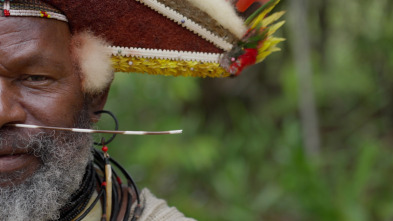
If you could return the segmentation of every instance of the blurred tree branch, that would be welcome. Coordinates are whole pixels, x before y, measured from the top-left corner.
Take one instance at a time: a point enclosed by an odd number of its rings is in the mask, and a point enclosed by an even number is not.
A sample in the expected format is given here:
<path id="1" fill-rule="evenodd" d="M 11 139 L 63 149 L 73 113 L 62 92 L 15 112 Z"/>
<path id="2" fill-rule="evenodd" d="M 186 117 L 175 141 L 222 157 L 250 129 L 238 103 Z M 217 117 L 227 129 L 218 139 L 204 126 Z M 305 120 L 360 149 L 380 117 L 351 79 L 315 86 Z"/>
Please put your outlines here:
<path id="1" fill-rule="evenodd" d="M 289 8 L 290 14 L 290 24 L 293 36 L 290 40 L 291 47 L 292 47 L 295 65 L 298 78 L 299 92 L 299 109 L 301 117 L 303 138 L 306 152 L 309 156 L 319 155 L 320 149 L 320 138 L 317 113 L 315 105 L 313 88 L 312 83 L 312 72 L 310 54 L 310 42 L 307 21 L 307 12 L 306 8 L 307 2 L 306 0 L 291 0 Z"/>

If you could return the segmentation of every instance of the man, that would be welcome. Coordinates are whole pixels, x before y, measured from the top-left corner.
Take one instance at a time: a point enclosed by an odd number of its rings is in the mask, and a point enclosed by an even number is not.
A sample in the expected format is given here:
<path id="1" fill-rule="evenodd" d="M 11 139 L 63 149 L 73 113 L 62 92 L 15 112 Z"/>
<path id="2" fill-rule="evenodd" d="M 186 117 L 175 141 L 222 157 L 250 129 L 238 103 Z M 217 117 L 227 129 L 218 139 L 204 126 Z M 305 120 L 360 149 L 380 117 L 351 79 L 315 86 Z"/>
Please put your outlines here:
<path id="1" fill-rule="evenodd" d="M 101 30 L 105 19 L 91 23 L 95 18 L 78 17 L 83 10 L 98 12 L 86 1 L 68 1 L 8 0 L 0 2 L 3 12 L 0 18 L 0 181 L 0 220 L 137 220 L 189 220 L 174 208 L 169 208 L 164 201 L 156 199 L 145 189 L 140 195 L 130 179 L 128 186 L 122 186 L 120 180 L 113 179 L 113 188 L 107 188 L 111 182 L 109 158 L 99 153 L 92 155 L 92 139 L 88 134 L 38 129 L 16 128 L 11 124 L 27 124 L 71 128 L 88 128 L 100 118 L 95 112 L 103 110 L 113 75 L 107 40 L 114 33 Z M 129 8 L 151 19 L 148 23 L 157 28 L 156 22 L 168 23 L 163 13 L 174 13 L 170 10 L 159 13 L 150 9 L 165 3 L 170 7 L 170 1 L 156 2 L 146 6 L 138 2 L 120 0 L 116 3 L 107 1 L 90 1 L 100 9 L 114 5 L 118 8 Z M 226 68 L 201 62 L 178 61 L 174 70 L 164 69 L 165 73 L 185 74 L 189 72 L 202 73 L 208 67 L 207 73 L 221 75 L 225 73 L 238 74 L 244 66 L 240 61 L 233 67 L 237 60 L 233 58 Z M 184 37 L 196 39 L 173 45 L 179 52 L 176 56 L 184 57 L 189 55 L 186 49 L 215 53 L 223 51 L 215 48 L 214 44 L 221 44 L 221 41 L 207 41 L 177 25 L 172 26 L 167 29 L 174 32 L 166 37 L 179 33 Z M 121 71 L 155 72 L 157 68 L 149 66 L 147 57 L 127 57 L 129 52 L 123 48 L 112 47 L 114 68 Z M 130 42 L 143 42 L 151 48 L 161 48 L 160 44 L 154 44 L 139 36 Z M 166 51 L 160 51 L 162 65 L 166 63 L 174 64 L 172 60 L 165 57 L 173 55 Z M 189 1 L 189 6 L 204 12 L 198 1 Z M 154 38 L 165 37 L 164 32 Z M 180 20 L 180 25 L 191 21 Z M 223 1 L 216 1 L 228 8 Z M 237 34 L 229 34 L 235 39 Z M 102 32 L 104 38 L 98 38 Z M 138 53 L 147 52 L 140 49 Z"/>

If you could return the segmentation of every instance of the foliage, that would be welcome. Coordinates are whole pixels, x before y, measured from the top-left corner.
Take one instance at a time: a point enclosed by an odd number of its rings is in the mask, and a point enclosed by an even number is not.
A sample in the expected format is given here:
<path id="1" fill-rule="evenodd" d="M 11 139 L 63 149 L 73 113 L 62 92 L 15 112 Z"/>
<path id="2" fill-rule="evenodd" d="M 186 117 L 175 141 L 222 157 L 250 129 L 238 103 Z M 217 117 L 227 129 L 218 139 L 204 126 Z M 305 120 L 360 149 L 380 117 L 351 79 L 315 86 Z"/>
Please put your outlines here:
<path id="1" fill-rule="evenodd" d="M 240 220 L 303 221 L 311 220 L 332 221 L 393 220 L 392 160 L 393 102 L 393 27 L 392 2 L 388 0 L 370 1 L 310 1 L 308 10 L 314 75 L 313 80 L 322 140 L 322 154 L 311 158 L 304 153 L 300 120 L 298 114 L 298 85 L 290 48 L 291 34 L 288 27 L 278 34 L 289 40 L 279 46 L 284 50 L 271 56 L 265 62 L 234 79 L 202 79 L 165 77 L 142 75 L 118 75 L 111 93 L 107 107 L 119 116 L 121 129 L 140 130 L 153 130 L 184 129 L 184 135 L 141 137 L 119 137 L 110 146 L 110 153 L 124 165 L 136 179 L 139 187 L 147 187 L 189 216 L 202 220 Z M 281 6 L 284 11 L 288 5 L 285 1 Z M 110 123 L 99 126 L 112 128 Z"/>

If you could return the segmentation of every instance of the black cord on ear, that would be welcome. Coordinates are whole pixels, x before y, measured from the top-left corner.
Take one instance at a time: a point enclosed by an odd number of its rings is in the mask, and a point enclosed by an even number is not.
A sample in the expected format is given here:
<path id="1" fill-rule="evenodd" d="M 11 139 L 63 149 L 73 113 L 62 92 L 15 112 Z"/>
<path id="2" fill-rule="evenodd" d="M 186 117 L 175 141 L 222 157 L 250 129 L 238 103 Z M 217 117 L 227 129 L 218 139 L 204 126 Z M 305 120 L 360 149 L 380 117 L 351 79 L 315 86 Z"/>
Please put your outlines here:
<path id="1" fill-rule="evenodd" d="M 118 121 L 116 117 L 112 112 L 105 110 L 101 110 L 93 113 L 97 115 L 99 114 L 103 114 L 101 113 L 107 114 L 111 116 L 115 123 L 115 130 L 117 131 L 119 129 L 119 125 Z M 94 145 L 99 146 L 101 146 L 106 145 L 110 143 L 115 139 L 116 135 L 117 134 L 113 134 L 111 138 L 104 142 L 94 142 Z"/>

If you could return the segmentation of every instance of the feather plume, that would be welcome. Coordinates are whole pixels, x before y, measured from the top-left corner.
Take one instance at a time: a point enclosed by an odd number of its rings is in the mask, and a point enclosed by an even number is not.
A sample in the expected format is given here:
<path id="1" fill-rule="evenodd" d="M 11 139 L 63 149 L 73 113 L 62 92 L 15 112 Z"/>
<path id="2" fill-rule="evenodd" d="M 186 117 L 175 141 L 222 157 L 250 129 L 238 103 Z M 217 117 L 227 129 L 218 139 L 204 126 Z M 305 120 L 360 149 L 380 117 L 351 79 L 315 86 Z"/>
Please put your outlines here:
<path id="1" fill-rule="evenodd" d="M 248 66 L 262 61 L 273 52 L 281 50 L 276 45 L 286 39 L 273 37 L 273 35 L 278 29 L 284 25 L 285 21 L 277 22 L 286 12 L 276 12 L 269 16 L 268 15 L 281 0 L 271 0 L 260 8 L 248 18 L 246 19 L 245 23 L 249 29 L 240 42 L 229 52 L 224 55 L 221 60 L 221 64 L 230 74 L 235 76 L 241 73 L 244 68 Z"/>

